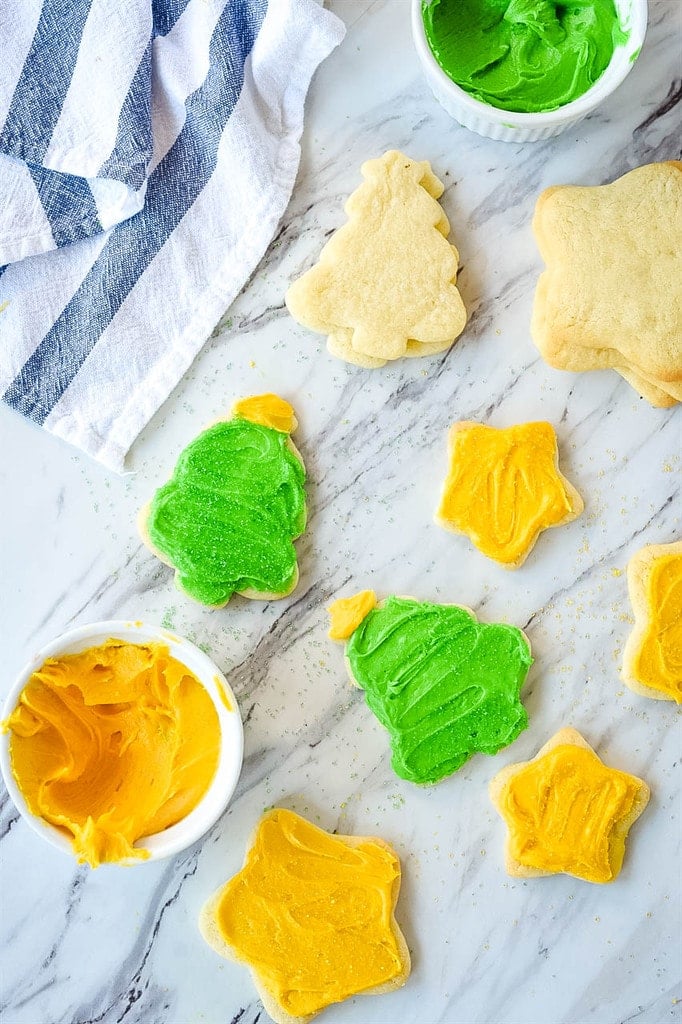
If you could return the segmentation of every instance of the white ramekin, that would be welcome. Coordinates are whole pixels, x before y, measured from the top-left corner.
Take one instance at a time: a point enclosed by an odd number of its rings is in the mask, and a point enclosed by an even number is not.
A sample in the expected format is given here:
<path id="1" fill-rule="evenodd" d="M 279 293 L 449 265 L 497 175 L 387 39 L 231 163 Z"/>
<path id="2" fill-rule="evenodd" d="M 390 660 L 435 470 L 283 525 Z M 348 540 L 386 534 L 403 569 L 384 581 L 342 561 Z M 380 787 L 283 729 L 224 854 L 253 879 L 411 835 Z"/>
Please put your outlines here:
<path id="1" fill-rule="evenodd" d="M 4 720 L 14 711 L 22 691 L 33 673 L 50 657 L 77 653 L 113 638 L 132 643 L 160 642 L 167 645 L 172 656 L 186 666 L 201 682 L 212 699 L 218 715 L 221 733 L 221 750 L 215 776 L 203 798 L 185 818 L 161 832 L 141 839 L 135 845 L 148 851 L 150 856 L 143 860 L 134 859 L 124 862 L 125 866 L 140 865 L 176 854 L 193 844 L 214 824 L 227 806 L 236 786 L 241 770 L 243 755 L 243 728 L 237 702 L 226 679 L 210 658 L 190 642 L 158 626 L 123 620 L 112 620 L 79 627 L 60 636 L 37 651 L 23 669 L 12 686 L 5 703 L 2 716 Z M 19 812 L 33 830 L 57 848 L 74 856 L 72 844 L 67 835 L 30 811 L 12 773 L 10 759 L 10 737 L 7 733 L 0 736 L 0 768 L 7 789 Z"/>
<path id="2" fill-rule="evenodd" d="M 647 24 L 647 0 L 614 0 L 622 27 L 630 34 L 626 43 L 615 48 L 612 59 L 602 75 L 589 90 L 575 100 L 554 111 L 534 113 L 517 113 L 493 107 L 474 98 L 454 83 L 438 64 L 429 46 L 422 18 L 422 0 L 412 0 L 412 30 L 415 46 L 427 81 L 435 97 L 449 114 L 463 126 L 481 135 L 497 140 L 521 143 L 545 139 L 558 134 L 581 120 L 615 90 L 633 67 L 644 41 Z"/>

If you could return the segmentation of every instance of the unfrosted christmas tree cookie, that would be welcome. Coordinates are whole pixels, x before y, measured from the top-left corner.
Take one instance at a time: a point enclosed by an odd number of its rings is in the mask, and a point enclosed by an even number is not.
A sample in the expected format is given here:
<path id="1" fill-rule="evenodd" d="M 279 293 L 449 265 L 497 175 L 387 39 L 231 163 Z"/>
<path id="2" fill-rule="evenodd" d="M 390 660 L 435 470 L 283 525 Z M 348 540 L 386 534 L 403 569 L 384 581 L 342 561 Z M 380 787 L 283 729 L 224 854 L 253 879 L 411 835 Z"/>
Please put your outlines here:
<path id="1" fill-rule="evenodd" d="M 361 169 L 365 182 L 352 194 L 344 207 L 349 219 L 331 238 L 322 251 L 319 263 L 291 285 L 286 295 L 286 303 L 295 320 L 315 331 L 328 335 L 328 349 L 336 356 L 366 368 L 374 368 L 401 357 L 433 354 L 448 348 L 464 329 L 467 314 L 456 286 L 458 250 L 446 240 L 451 227 L 438 201 L 444 188 L 427 161 L 415 161 L 394 150 L 364 164 Z"/>
<path id="2" fill-rule="evenodd" d="M 368 706 L 390 734 L 393 770 L 402 778 L 419 784 L 434 783 L 458 770 L 475 752 L 494 754 L 512 742 L 528 724 L 527 712 L 518 698 L 532 661 L 529 642 L 522 631 L 506 624 L 481 624 L 467 607 L 420 602 L 410 597 L 390 597 L 378 604 L 363 595 L 375 595 L 370 591 L 357 595 L 363 600 L 343 599 L 329 607 L 332 639 L 346 639 L 346 664 L 352 682 L 364 690 Z"/>
<path id="3" fill-rule="evenodd" d="M 624 855 L 626 837 L 631 826 L 644 810 L 649 799 L 649 787 L 641 779 L 606 766 L 576 730 L 564 727 L 544 745 L 534 759 L 505 767 L 490 782 L 490 798 L 507 825 L 506 870 L 511 876 L 528 877 L 564 873 L 595 883 L 611 882 L 619 875 Z"/>
<path id="4" fill-rule="evenodd" d="M 446 529 L 466 534 L 482 553 L 511 569 L 519 567 L 526 559 L 542 530 L 564 524 L 576 518 L 583 510 L 583 502 L 577 491 L 559 471 L 557 442 L 553 427 L 548 422 L 532 422 L 501 429 L 463 420 L 451 427 L 449 435 L 449 469 L 435 520 Z"/>
<path id="5" fill-rule="evenodd" d="M 287 809 L 273 809 L 262 817 L 241 870 L 209 899 L 200 916 L 200 928 L 206 941 L 222 956 L 248 965 L 267 1013 L 279 1024 L 304 1024 L 328 1006 L 359 994 L 373 995 L 391 991 L 405 984 L 410 972 L 410 954 L 394 915 L 401 882 L 400 862 L 392 848 L 382 839 L 329 834 Z"/>
<path id="6" fill-rule="evenodd" d="M 635 628 L 628 639 L 623 656 L 622 678 L 632 690 L 645 696 L 682 703 L 682 540 L 674 543 L 644 547 L 631 558 L 627 571 L 629 593 L 635 616 Z"/>
<path id="7" fill-rule="evenodd" d="M 210 607 L 223 607 L 235 592 L 249 598 L 267 600 L 285 597 L 294 589 L 298 580 L 298 565 L 293 541 L 303 532 L 306 520 L 305 471 L 301 457 L 290 438 L 297 425 L 292 407 L 278 396 L 267 394 L 242 399 L 233 406 L 231 418 L 214 422 L 182 451 L 171 479 L 157 491 L 150 503 L 140 513 L 139 522 L 142 539 L 161 560 L 175 569 L 178 588 L 195 600 Z"/>

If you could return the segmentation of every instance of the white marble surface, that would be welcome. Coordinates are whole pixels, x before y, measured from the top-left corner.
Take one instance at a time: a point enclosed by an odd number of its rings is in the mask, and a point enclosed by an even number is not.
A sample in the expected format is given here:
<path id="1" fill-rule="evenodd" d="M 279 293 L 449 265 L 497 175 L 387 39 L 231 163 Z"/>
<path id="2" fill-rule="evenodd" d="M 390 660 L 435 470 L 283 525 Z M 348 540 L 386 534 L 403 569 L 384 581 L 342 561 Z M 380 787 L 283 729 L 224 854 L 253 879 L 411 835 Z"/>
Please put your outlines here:
<path id="1" fill-rule="evenodd" d="M 1 816 L 3 953 L 0 970 L 2 1024 L 230 1024 L 267 1021 L 246 969 L 221 961 L 203 942 L 196 927 L 198 910 L 211 891 L 240 867 L 250 830 L 266 805 L 290 806 L 330 829 L 382 835 L 400 851 L 404 872 L 398 915 L 413 955 L 413 972 L 405 989 L 381 998 L 357 998 L 327 1011 L 323 1019 L 335 1024 L 661 1022 L 680 1020 L 679 741 L 674 706 L 634 696 L 619 680 L 620 653 L 631 623 L 624 571 L 629 556 L 646 542 L 668 542 L 680 535 L 680 411 L 652 410 L 613 372 L 571 375 L 546 368 L 529 339 L 528 323 L 539 262 L 529 226 L 534 199 L 550 183 L 601 183 L 642 162 L 680 156 L 682 5 L 676 0 L 652 0 L 648 41 L 630 77 L 601 110 L 563 137 L 523 147 L 486 141 L 456 126 L 429 96 L 411 47 L 408 0 L 334 0 L 330 5 L 348 24 L 347 39 L 318 72 L 311 91 L 301 169 L 294 195 L 275 243 L 193 367 L 135 444 L 126 477 L 117 478 L 4 408 L 0 409 L 2 514 L 1 592 L 2 694 L 34 648 L 74 624 L 127 616 L 168 624 L 208 650 L 232 682 L 245 719 L 246 756 L 233 805 L 203 841 L 174 860 L 130 869 L 80 867 L 29 832 L 4 793 Z M 536 657 L 524 694 L 531 727 L 494 760 L 480 755 L 437 787 L 421 790 L 392 775 L 385 735 L 345 676 L 341 650 L 326 640 L 325 606 L 333 596 L 365 587 L 470 605 L 484 621 L 510 621 L 527 629 Z M 447 355 L 366 372 L 331 359 L 320 340 L 291 321 L 281 299 L 288 281 L 313 262 L 329 232 L 343 221 L 342 202 L 357 183 L 361 162 L 394 146 L 429 161 L 448 185 L 443 200 L 462 259 L 461 289 L 472 318 L 462 338 Z M 205 612 L 176 593 L 170 572 L 142 547 L 135 530 L 135 512 L 164 478 L 183 444 L 240 395 L 273 389 L 294 401 L 301 425 L 296 438 L 309 469 L 310 524 L 299 545 L 302 581 L 290 600 L 262 605 L 235 599 L 225 611 Z M 502 764 L 530 757 L 558 727 L 577 726 L 608 762 L 647 778 L 653 800 L 632 832 L 623 873 L 613 886 L 597 887 L 566 877 L 520 881 L 506 877 L 502 864 L 503 826 L 487 799 L 487 781 Z M 563 469 L 585 497 L 585 514 L 572 525 L 544 534 L 525 567 L 510 575 L 431 522 L 445 466 L 447 424 L 465 417 L 500 425 L 546 417 L 557 427 Z"/>

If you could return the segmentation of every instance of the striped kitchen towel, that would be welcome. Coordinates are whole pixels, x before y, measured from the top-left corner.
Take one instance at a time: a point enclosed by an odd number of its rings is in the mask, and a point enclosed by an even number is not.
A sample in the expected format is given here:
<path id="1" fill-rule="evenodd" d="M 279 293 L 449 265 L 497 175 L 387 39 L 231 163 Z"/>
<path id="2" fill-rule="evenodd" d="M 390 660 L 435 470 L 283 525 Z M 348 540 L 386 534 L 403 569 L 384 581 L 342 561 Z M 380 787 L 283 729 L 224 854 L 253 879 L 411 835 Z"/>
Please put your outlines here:
<path id="1" fill-rule="evenodd" d="M 132 442 L 180 378 L 267 248 L 290 197 L 299 161 L 305 94 L 316 67 L 343 38 L 343 24 L 315 0 L 25 0 L 3 3 L 0 18 L 0 391 L 9 406 L 118 471 Z"/>

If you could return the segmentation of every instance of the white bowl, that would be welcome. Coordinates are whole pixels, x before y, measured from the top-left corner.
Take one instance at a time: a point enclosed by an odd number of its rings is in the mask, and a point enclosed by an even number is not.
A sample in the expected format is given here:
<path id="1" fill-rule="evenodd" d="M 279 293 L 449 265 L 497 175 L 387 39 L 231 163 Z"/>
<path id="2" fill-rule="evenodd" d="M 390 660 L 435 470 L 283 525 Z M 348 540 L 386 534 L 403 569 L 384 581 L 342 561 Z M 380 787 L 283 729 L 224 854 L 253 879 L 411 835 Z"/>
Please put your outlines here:
<path id="1" fill-rule="evenodd" d="M 623 28 L 630 33 L 625 44 L 615 48 L 611 61 L 599 79 L 580 97 L 554 111 L 533 113 L 517 113 L 496 108 L 474 98 L 454 83 L 437 62 L 430 48 L 425 32 L 422 15 L 422 0 L 412 0 L 412 30 L 415 46 L 427 81 L 435 97 L 449 114 L 463 126 L 481 135 L 497 140 L 516 142 L 538 141 L 557 135 L 580 121 L 617 88 L 633 67 L 644 41 L 647 24 L 647 0 L 613 0 Z"/>
<path id="2" fill-rule="evenodd" d="M 202 683 L 212 700 L 218 715 L 221 733 L 221 750 L 214 778 L 204 796 L 187 816 L 163 831 L 141 839 L 133 845 L 149 851 L 149 857 L 143 860 L 134 859 L 124 862 L 126 866 L 143 864 L 176 854 L 193 844 L 216 822 L 227 806 L 236 786 L 241 770 L 243 755 L 243 728 L 236 699 L 224 676 L 207 655 L 191 643 L 158 626 L 122 620 L 113 620 L 80 627 L 63 634 L 37 651 L 23 669 L 14 683 L 5 702 L 2 718 L 6 719 L 14 711 L 21 693 L 32 675 L 50 657 L 77 653 L 113 638 L 132 643 L 160 642 L 168 646 L 171 655 L 189 669 Z M 65 833 L 31 812 L 15 780 L 10 764 L 10 734 L 0 735 L 0 768 L 7 789 L 16 807 L 31 828 L 54 846 L 74 856 L 71 841 Z"/>

